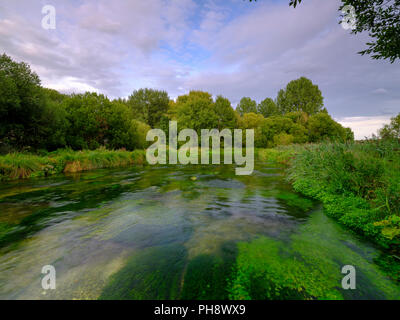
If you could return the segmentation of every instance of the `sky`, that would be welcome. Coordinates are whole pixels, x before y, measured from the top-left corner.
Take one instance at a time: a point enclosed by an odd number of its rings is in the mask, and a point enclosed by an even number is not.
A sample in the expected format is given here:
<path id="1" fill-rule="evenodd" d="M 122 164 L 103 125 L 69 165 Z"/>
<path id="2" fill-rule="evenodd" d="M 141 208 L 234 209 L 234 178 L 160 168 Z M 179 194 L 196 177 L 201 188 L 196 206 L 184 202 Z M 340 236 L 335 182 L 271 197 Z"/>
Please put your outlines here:
<path id="1" fill-rule="evenodd" d="M 146 87 L 167 91 L 172 99 L 193 90 L 202 90 L 229 98 L 234 107 L 242 97 L 250 97 L 258 102 L 268 97 L 275 98 L 279 90 L 285 87 L 289 81 L 305 76 L 318 85 L 324 97 L 324 105 L 335 119 L 344 125 L 352 128 L 357 139 L 361 139 L 374 133 L 393 116 L 400 112 L 400 64 L 359 55 L 368 40 L 368 34 L 352 35 L 340 25 L 339 0 L 305 0 L 295 9 L 288 6 L 289 0 L 260 0 L 251 3 L 243 0 L 0 0 L 0 53 L 4 52 L 16 60 L 27 62 L 40 77 L 43 85 L 66 93 L 92 91 L 101 92 L 112 98 L 129 96 L 134 90 Z M 42 7 L 51 4 L 56 10 L 56 29 L 42 29 Z"/>

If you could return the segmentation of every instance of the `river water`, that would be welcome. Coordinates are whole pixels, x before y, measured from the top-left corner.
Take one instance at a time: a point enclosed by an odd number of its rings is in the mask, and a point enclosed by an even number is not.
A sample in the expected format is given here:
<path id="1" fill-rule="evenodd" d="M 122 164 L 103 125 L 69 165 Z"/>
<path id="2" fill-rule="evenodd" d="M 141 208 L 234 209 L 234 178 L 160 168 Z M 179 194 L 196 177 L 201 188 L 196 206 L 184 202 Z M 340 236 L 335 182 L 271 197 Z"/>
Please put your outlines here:
<path id="1" fill-rule="evenodd" d="M 385 261 L 386 254 L 343 228 L 324 214 L 320 204 L 296 194 L 285 180 L 283 170 L 267 164 L 258 163 L 252 176 L 235 176 L 232 166 L 188 166 L 140 167 L 100 170 L 70 175 L 59 175 L 47 178 L 1 183 L 0 190 L 0 299 L 400 299 L 400 286 L 386 274 L 378 261 Z M 56 290 L 42 289 L 42 268 L 46 265 L 53 265 L 56 271 Z M 342 289 L 342 268 L 346 265 L 353 265 L 356 271 L 356 290 Z"/>

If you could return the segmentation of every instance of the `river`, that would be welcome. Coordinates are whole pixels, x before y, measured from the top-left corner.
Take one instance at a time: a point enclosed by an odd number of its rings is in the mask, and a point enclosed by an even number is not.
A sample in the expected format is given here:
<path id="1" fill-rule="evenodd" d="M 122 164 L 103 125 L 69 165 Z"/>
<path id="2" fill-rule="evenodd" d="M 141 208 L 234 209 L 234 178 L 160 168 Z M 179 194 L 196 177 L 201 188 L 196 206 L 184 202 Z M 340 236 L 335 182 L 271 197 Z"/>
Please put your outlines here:
<path id="1" fill-rule="evenodd" d="M 324 214 L 320 204 L 296 194 L 285 180 L 283 169 L 267 164 L 257 163 L 252 176 L 235 176 L 233 166 L 177 166 L 139 167 L 99 170 L 69 175 L 59 175 L 46 178 L 0 183 L 0 299 L 400 299 L 400 286 L 385 273 L 378 261 L 384 261 L 387 254 L 348 231 Z M 344 276 L 341 272 L 344 265 L 353 265 L 356 271 L 356 290 L 343 290 L 341 283 Z M 42 289 L 42 268 L 46 265 L 53 265 L 56 271 L 56 290 Z"/>

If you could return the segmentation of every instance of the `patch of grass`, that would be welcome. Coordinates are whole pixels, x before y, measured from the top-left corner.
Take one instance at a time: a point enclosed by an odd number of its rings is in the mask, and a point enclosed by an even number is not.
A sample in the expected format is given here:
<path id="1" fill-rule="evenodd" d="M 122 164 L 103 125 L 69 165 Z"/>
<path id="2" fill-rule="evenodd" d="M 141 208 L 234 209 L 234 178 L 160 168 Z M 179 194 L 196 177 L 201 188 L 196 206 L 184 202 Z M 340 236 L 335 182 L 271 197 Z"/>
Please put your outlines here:
<path id="1" fill-rule="evenodd" d="M 255 149 L 255 158 L 261 161 L 266 162 L 270 162 L 280 164 L 289 165 L 296 155 L 302 150 L 303 146 L 299 145 L 291 145 L 287 146 L 279 146 L 275 148 L 265 149 Z"/>
<path id="2" fill-rule="evenodd" d="M 111 150 L 101 149 L 90 151 L 74 151 L 67 149 L 63 149 L 41 156 L 29 154 L 16 153 L 0 156 L 0 180 L 6 180 L 23 179 L 33 177 L 40 177 L 60 173 L 72 173 L 103 168 L 109 168 L 132 165 L 143 165 L 145 162 L 145 152 L 142 150 L 136 150 L 132 152 L 121 150 Z"/>

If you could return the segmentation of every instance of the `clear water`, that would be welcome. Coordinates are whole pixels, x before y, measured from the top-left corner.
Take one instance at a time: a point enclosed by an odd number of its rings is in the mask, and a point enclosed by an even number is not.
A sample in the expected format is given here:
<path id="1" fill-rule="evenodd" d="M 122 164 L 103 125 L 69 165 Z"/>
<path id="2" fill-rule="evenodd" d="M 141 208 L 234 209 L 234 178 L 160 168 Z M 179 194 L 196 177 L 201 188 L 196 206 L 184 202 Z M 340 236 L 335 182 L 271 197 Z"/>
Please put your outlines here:
<path id="1" fill-rule="evenodd" d="M 240 298 L 263 299 L 267 298 L 374 299 L 400 299 L 400 287 L 375 262 L 386 255 L 367 242 L 363 241 L 324 215 L 319 204 L 297 195 L 285 181 L 282 169 L 258 163 L 252 176 L 235 176 L 233 166 L 184 166 L 133 168 L 101 170 L 71 175 L 61 175 L 48 178 L 4 183 L 0 187 L 0 299 L 217 299 Z M 357 271 L 357 290 L 343 290 L 341 286 L 343 265 L 354 265 Z M 44 290 L 41 285 L 43 265 L 53 265 L 56 270 L 56 290 Z M 264 289 L 269 285 L 274 288 L 281 287 L 281 291 L 272 295 Z"/>

